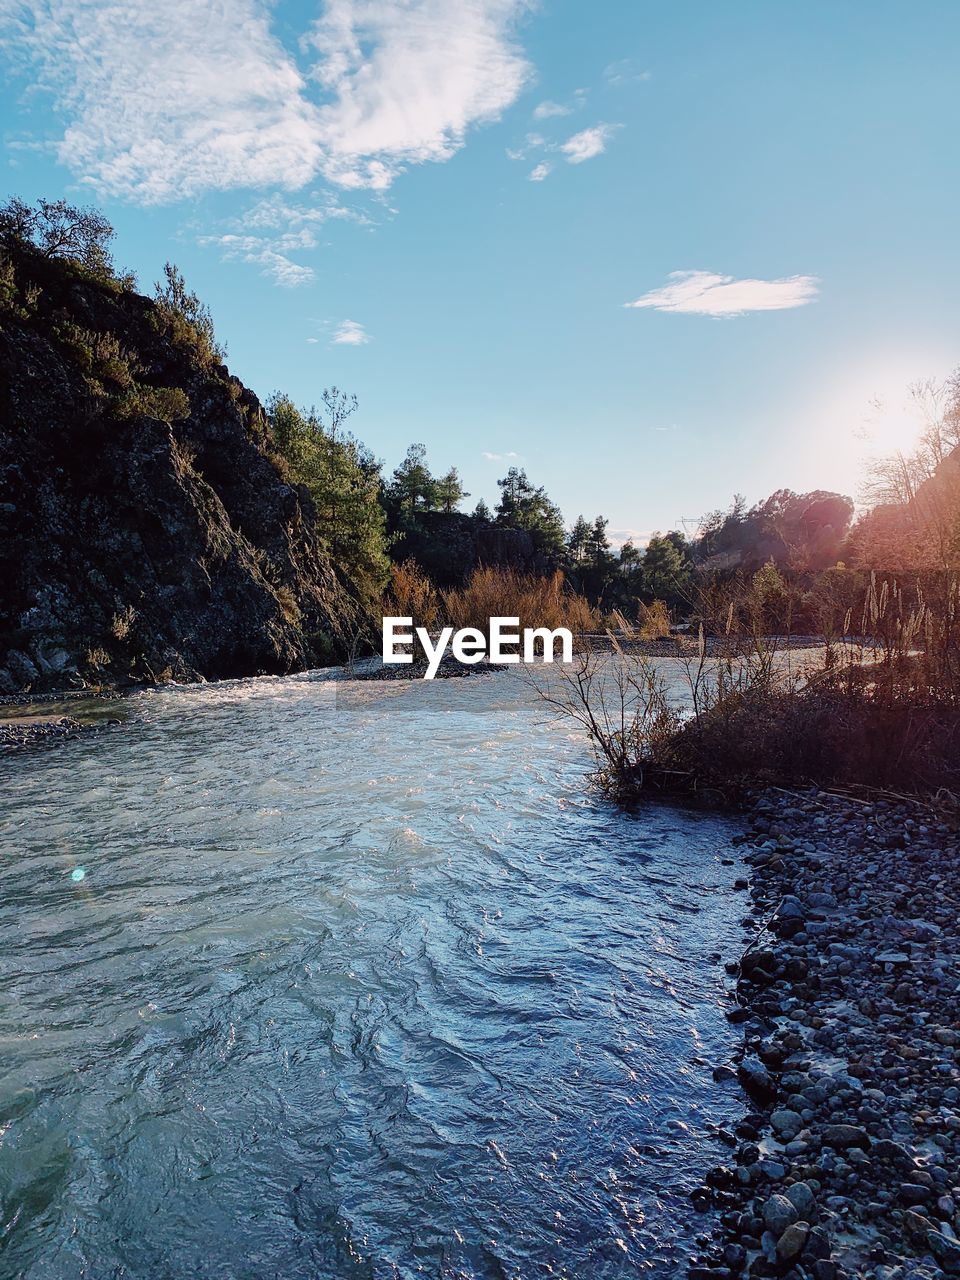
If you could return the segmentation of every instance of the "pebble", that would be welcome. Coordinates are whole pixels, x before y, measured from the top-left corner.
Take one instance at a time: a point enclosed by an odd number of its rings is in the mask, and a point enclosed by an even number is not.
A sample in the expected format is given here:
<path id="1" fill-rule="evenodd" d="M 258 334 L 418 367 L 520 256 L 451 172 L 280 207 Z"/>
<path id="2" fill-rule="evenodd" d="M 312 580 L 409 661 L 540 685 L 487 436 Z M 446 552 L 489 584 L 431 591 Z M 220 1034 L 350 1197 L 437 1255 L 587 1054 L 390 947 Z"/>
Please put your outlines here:
<path id="1" fill-rule="evenodd" d="M 928 1280 L 960 1274 L 960 844 L 956 816 L 881 797 L 867 805 L 811 789 L 793 796 L 774 791 L 756 796 L 747 812 L 750 829 L 738 840 L 751 870 L 748 948 L 739 965 L 727 964 L 743 1046 L 736 1072 L 749 1112 L 737 1126 L 729 1165 L 707 1189 L 717 1226 L 698 1263 L 745 1278 L 778 1276 L 788 1280 Z"/>

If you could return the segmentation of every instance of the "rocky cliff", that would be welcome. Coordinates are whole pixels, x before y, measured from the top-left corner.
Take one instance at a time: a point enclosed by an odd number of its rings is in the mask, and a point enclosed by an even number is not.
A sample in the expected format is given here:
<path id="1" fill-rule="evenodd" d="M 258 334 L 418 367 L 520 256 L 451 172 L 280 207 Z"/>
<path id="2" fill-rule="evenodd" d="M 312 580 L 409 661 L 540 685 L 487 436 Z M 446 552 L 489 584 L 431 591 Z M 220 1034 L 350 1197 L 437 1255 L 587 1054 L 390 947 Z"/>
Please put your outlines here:
<path id="1" fill-rule="evenodd" d="M 357 607 L 317 542 L 311 497 L 285 477 L 283 461 L 274 454 L 265 416 L 257 398 L 227 371 L 204 337 L 175 310 L 26 247 L 5 252 L 0 262 L 0 691 L 8 693 L 81 685 L 278 673 L 331 659 L 359 623 Z"/>

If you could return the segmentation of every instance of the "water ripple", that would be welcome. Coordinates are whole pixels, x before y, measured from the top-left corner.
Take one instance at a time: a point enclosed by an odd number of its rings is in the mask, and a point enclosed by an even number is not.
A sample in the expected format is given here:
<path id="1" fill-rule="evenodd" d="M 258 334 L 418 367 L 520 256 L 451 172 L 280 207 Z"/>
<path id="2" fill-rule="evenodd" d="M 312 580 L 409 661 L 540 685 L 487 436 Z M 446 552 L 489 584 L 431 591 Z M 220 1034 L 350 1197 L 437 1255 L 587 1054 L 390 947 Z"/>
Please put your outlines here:
<path id="1" fill-rule="evenodd" d="M 587 747 L 568 727 L 547 721 L 525 682 L 508 673 L 492 679 L 382 685 L 305 676 L 169 690 L 139 697 L 140 725 L 2 762 L 0 822 L 0 1270 L 32 1279 L 195 1276 L 231 1280 L 417 1277 L 672 1277 L 695 1228 L 686 1197 L 699 1172 L 719 1157 L 707 1129 L 735 1105 L 719 1096 L 708 1069 L 733 1043 L 722 1013 L 722 976 L 708 956 L 734 944 L 737 914 L 727 827 L 717 819 L 662 810 L 623 816 L 584 792 Z"/>

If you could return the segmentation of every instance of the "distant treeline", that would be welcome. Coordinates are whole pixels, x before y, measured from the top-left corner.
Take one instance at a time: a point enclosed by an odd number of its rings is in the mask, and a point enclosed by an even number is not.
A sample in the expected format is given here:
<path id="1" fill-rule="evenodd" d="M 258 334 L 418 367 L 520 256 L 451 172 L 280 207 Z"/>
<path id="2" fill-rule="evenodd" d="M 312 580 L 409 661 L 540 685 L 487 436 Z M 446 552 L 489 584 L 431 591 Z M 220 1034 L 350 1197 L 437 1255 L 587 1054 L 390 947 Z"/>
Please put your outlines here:
<path id="1" fill-rule="evenodd" d="M 265 405 L 261 448 L 284 478 L 312 498 L 314 536 L 354 598 L 375 615 L 397 565 L 414 563 L 439 590 L 461 589 L 482 568 L 552 578 L 560 570 L 568 587 L 602 615 L 633 618 L 658 601 L 677 619 L 699 618 L 714 627 L 732 600 L 762 600 L 768 626 L 825 626 L 823 614 L 845 609 L 861 590 L 864 571 L 925 574 L 956 569 L 960 558 L 960 383 L 956 377 L 941 385 L 925 384 L 913 390 L 927 426 L 915 452 L 881 463 L 873 477 L 871 509 L 855 521 L 850 497 L 822 490 L 799 494 L 784 488 L 749 508 L 743 497 L 703 517 L 695 531 L 654 533 L 646 545 L 611 546 L 606 517 L 578 518 L 568 527 L 551 497 L 520 468 L 512 466 L 498 482 L 499 498 L 492 510 L 482 500 L 468 513 L 466 493 L 455 465 L 434 473 L 422 444 L 412 444 L 392 474 L 349 429 L 358 400 L 334 386 L 320 391 L 316 407 L 299 407 L 285 394 L 276 392 Z M 130 273 L 116 270 L 109 250 L 114 231 L 98 211 L 42 200 L 32 207 L 14 198 L 0 212 L 0 245 L 27 247 L 35 257 L 68 261 L 79 276 L 129 296 L 137 284 Z M 64 318 L 56 332 L 89 367 L 87 386 L 108 398 L 113 416 L 127 420 L 143 415 L 169 422 L 187 420 L 192 408 L 182 387 L 148 383 L 115 335 L 91 335 Z M 155 286 L 151 321 L 213 377 L 228 377 L 209 310 L 187 287 L 177 267 L 167 263 L 163 281 Z M 0 303 L 21 321 L 33 323 L 36 298 L 17 289 L 11 258 L 0 261 Z"/>

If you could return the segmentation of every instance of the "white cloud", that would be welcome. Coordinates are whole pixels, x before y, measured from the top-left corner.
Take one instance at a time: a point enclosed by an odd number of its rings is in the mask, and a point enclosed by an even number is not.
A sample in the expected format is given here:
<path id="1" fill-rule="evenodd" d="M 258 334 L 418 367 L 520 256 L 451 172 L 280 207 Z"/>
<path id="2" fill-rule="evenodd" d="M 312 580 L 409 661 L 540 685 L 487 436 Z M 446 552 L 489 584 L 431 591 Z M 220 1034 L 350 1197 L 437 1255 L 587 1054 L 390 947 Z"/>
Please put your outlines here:
<path id="1" fill-rule="evenodd" d="M 371 221 L 365 214 L 344 206 L 328 196 L 317 198 L 313 204 L 292 204 L 277 193 L 257 202 L 240 217 L 228 224 L 231 229 L 227 233 L 201 236 L 200 244 L 218 246 L 225 260 L 241 260 L 261 267 L 261 273 L 273 279 L 276 284 L 289 288 L 309 283 L 316 277 L 313 269 L 294 262 L 289 254 L 315 249 L 319 243 L 320 228 L 331 219 L 351 220 L 366 225 Z"/>
<path id="2" fill-rule="evenodd" d="M 481 456 L 487 461 L 496 462 L 511 460 L 522 460 L 520 455 L 516 452 L 510 451 L 502 453 L 483 451 Z"/>
<path id="3" fill-rule="evenodd" d="M 347 345 L 362 345 L 367 343 L 371 340 L 363 325 L 358 322 L 347 319 L 340 324 L 335 332 L 332 340 L 334 344 Z"/>
<path id="4" fill-rule="evenodd" d="M 316 125 L 316 109 L 304 98 L 304 78 L 269 30 L 268 10 L 256 0 L 172 0 L 147 5 L 137 0 L 103 0 L 97 3 L 50 0 L 42 5 L 34 1 L 16 6 L 4 33 L 34 58 L 40 85 L 51 92 L 68 123 L 56 147 L 59 160 L 97 189 L 148 203 L 190 197 L 205 189 L 264 185 L 301 186 L 320 165 L 323 155 Z"/>
<path id="5" fill-rule="evenodd" d="M 625 543 L 630 542 L 640 549 L 646 547 L 652 535 L 652 531 L 640 531 L 630 528 L 623 528 L 613 529 L 607 528 L 606 533 L 612 547 L 616 550 L 620 550 Z"/>
<path id="6" fill-rule="evenodd" d="M 537 150 L 543 148 L 547 145 L 547 140 L 542 134 L 531 132 L 526 135 L 524 147 L 506 148 L 506 156 L 513 161 L 525 160 L 531 150 Z"/>
<path id="7" fill-rule="evenodd" d="M 619 86 L 630 83 L 647 81 L 651 79 L 651 74 L 648 70 L 644 70 L 636 60 L 628 58 L 617 61 L 608 65 L 604 70 L 603 75 L 610 85 Z"/>
<path id="8" fill-rule="evenodd" d="M 560 145 L 559 150 L 565 154 L 569 163 L 578 164 L 602 154 L 613 131 L 611 126 L 602 124 L 582 130 L 570 137 L 567 141 Z"/>
<path id="9" fill-rule="evenodd" d="M 535 182 L 541 182 L 552 172 L 552 165 L 546 162 L 541 162 L 535 166 L 529 175 L 529 180 Z"/>
<path id="10" fill-rule="evenodd" d="M 308 337 L 305 341 L 309 344 L 317 344 L 320 340 L 315 337 Z"/>
<path id="11" fill-rule="evenodd" d="M 200 237 L 200 243 L 218 245 L 225 260 L 238 260 L 260 266 L 262 274 L 270 278 L 277 284 L 284 287 L 294 287 L 310 283 L 315 279 L 315 273 L 312 268 L 296 263 L 276 246 L 281 245 L 288 249 L 307 247 L 301 242 L 291 242 L 283 237 L 274 242 L 262 237 L 240 234 L 228 233 L 221 235 Z"/>
<path id="12" fill-rule="evenodd" d="M 404 164 L 449 159 L 462 145 L 469 126 L 496 119 L 516 98 L 529 77 L 529 67 L 513 37 L 515 23 L 526 6 L 522 0 L 330 0 L 303 43 L 321 59 L 311 75 L 331 98 L 319 109 L 320 131 L 327 154 L 326 174 L 346 186 L 386 187 Z"/>
<path id="13" fill-rule="evenodd" d="M 569 115 L 574 111 L 572 107 L 547 100 L 540 103 L 533 111 L 533 118 L 537 120 L 541 120 Z"/>
<path id="14" fill-rule="evenodd" d="M 241 217 L 244 229 L 266 231 L 281 230 L 286 233 L 299 232 L 302 236 L 306 229 L 315 230 L 330 220 L 346 220 L 367 224 L 371 221 L 368 216 L 359 210 L 345 206 L 328 194 L 317 195 L 312 204 L 292 203 L 277 192 L 251 206 Z"/>
<path id="15" fill-rule="evenodd" d="M 670 273 L 672 283 L 643 295 L 635 301 L 623 304 L 630 308 L 652 308 L 663 311 L 718 316 L 738 316 L 748 312 L 787 309 L 801 306 L 816 300 L 819 282 L 815 276 L 801 275 L 770 280 L 736 278 L 705 271 L 679 271 Z"/>
<path id="16" fill-rule="evenodd" d="M 327 0 L 323 13 L 300 41 L 300 56 L 313 64 L 303 69 L 270 28 L 270 0 L 85 0 L 5 0 L 0 7 L 0 32 L 8 48 L 31 58 L 39 85 L 51 93 L 67 124 L 55 147 L 60 161 L 100 191 L 150 204 L 192 198 L 205 191 L 247 187 L 299 189 L 320 175 L 345 187 L 385 189 L 406 164 L 448 160 L 463 144 L 469 127 L 494 119 L 516 99 L 530 71 L 514 37 L 515 24 L 526 8 L 525 0 Z"/>

